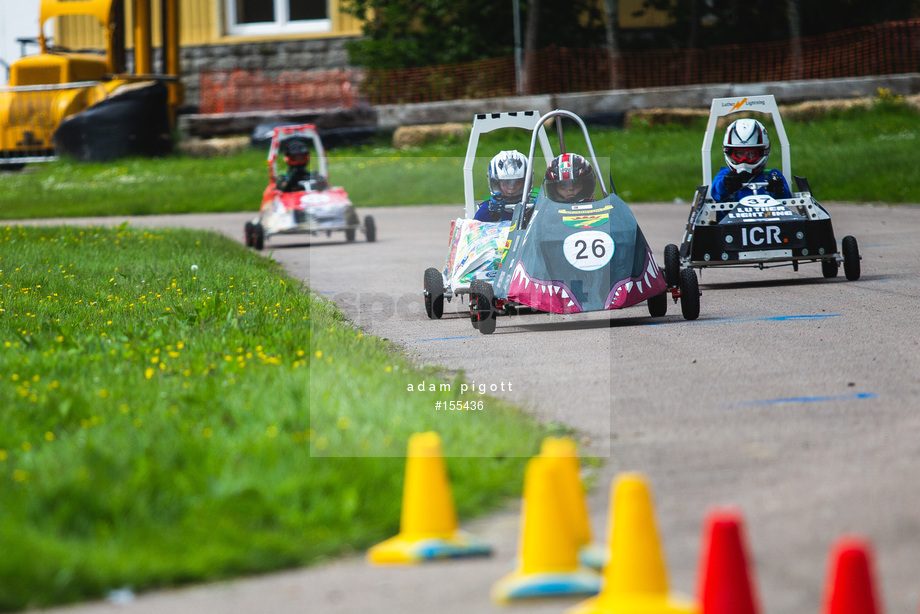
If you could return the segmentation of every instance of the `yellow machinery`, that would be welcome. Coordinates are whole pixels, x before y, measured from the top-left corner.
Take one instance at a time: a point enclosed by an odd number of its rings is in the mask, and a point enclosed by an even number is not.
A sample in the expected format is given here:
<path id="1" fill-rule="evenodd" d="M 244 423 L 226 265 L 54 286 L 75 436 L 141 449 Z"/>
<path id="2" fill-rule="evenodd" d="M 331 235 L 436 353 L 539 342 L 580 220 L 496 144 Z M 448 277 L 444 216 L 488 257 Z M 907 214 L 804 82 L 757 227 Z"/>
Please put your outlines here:
<path id="1" fill-rule="evenodd" d="M 10 68 L 9 87 L 0 87 L 0 167 L 16 167 L 26 163 L 51 160 L 62 152 L 80 159 L 106 159 L 130 154 L 161 153 L 170 147 L 176 112 L 184 97 L 180 80 L 178 0 L 42 0 L 40 8 L 40 54 L 18 59 Z M 71 15 L 89 15 L 103 26 L 105 41 L 105 54 L 58 51 L 50 47 L 42 29 L 48 19 Z M 153 70 L 151 1 L 159 1 L 162 26 L 162 72 L 156 75 Z M 125 2 L 132 2 L 135 73 L 127 74 L 125 68 Z"/>

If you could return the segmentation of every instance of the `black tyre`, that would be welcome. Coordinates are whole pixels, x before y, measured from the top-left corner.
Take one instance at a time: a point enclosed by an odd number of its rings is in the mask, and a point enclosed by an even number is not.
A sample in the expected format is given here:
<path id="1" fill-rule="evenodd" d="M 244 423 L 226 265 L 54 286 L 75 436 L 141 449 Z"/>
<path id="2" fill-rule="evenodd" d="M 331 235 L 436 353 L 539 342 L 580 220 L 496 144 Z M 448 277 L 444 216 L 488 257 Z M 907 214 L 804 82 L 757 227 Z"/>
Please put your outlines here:
<path id="1" fill-rule="evenodd" d="M 860 255 L 856 238 L 848 235 L 843 238 L 841 244 L 841 251 L 844 259 L 843 264 L 844 272 L 847 280 L 854 281 L 860 278 L 861 272 Z"/>
<path id="2" fill-rule="evenodd" d="M 700 310 L 700 296 L 696 272 L 691 268 L 687 268 L 680 271 L 679 278 L 681 308 L 683 316 L 686 320 L 694 320 L 698 318 Z"/>
<path id="3" fill-rule="evenodd" d="M 372 216 L 369 215 L 364 218 L 365 237 L 368 242 L 376 242 L 376 228 L 374 220 Z"/>
<path id="4" fill-rule="evenodd" d="M 680 282 L 680 259 L 678 246 L 674 244 L 669 244 L 665 246 L 664 255 L 664 270 L 665 280 L 669 288 L 677 287 Z"/>
<path id="5" fill-rule="evenodd" d="M 470 299 L 471 319 L 478 324 L 478 330 L 483 334 L 492 334 L 496 327 L 496 312 L 494 308 L 494 294 L 492 286 L 488 283 L 481 280 L 474 280 L 470 287 Z"/>
<path id="6" fill-rule="evenodd" d="M 662 293 L 647 300 L 647 304 L 649 313 L 652 317 L 664 317 L 667 313 L 667 304 L 668 292 L 662 292 Z"/>
<path id="7" fill-rule="evenodd" d="M 821 261 L 822 271 L 824 278 L 833 278 L 838 275 L 839 265 L 836 259 L 826 259 Z"/>
<path id="8" fill-rule="evenodd" d="M 353 229 L 346 229 L 345 232 L 346 241 L 349 242 L 354 242 L 356 237 L 356 230 L 352 228 Z"/>
<path id="9" fill-rule="evenodd" d="M 252 231 L 253 224 L 251 221 L 247 221 L 244 227 L 244 244 L 248 247 L 252 247 L 253 243 L 253 229 Z"/>
<path id="10" fill-rule="evenodd" d="M 261 252 L 264 248 L 264 244 L 265 238 L 264 233 L 264 229 L 261 223 L 254 223 L 252 227 L 252 247 Z"/>
<path id="11" fill-rule="evenodd" d="M 430 319 L 438 319 L 442 317 L 443 313 L 444 296 L 443 279 L 441 274 L 436 268 L 427 268 L 424 274 L 424 298 L 426 313 Z"/>

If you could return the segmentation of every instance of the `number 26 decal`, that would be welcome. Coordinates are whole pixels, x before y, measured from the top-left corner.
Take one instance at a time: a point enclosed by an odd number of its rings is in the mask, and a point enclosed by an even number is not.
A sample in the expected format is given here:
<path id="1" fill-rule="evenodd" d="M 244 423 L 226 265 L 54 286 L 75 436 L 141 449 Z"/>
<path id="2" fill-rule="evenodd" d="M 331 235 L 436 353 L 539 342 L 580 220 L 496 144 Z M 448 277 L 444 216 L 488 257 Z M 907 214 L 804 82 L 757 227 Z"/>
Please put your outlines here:
<path id="1" fill-rule="evenodd" d="M 573 266 L 584 271 L 592 271 L 603 267 L 610 261 L 614 252 L 614 242 L 610 235 L 601 231 L 582 231 L 570 235 L 564 240 L 563 249 L 566 260 Z"/>

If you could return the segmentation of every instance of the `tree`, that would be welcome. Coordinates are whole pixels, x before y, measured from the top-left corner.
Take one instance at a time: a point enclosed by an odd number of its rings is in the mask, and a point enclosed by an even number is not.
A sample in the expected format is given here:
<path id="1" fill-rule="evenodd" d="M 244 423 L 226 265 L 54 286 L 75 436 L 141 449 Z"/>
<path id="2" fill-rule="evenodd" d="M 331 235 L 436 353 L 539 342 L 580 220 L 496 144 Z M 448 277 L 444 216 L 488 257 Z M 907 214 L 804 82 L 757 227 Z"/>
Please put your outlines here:
<path id="1" fill-rule="evenodd" d="M 461 2 L 442 0 L 347 0 L 343 7 L 346 12 L 362 20 L 364 37 L 347 43 L 350 63 L 370 69 L 421 67 L 471 61 L 512 55 L 514 46 L 512 3 L 492 0 L 468 0 Z M 602 12 L 596 0 L 572 0 L 564 5 L 554 5 L 552 10 L 538 11 L 538 36 L 535 49 L 552 45 L 576 47 L 599 47 L 604 44 Z M 536 4 L 528 1 L 527 12 Z"/>

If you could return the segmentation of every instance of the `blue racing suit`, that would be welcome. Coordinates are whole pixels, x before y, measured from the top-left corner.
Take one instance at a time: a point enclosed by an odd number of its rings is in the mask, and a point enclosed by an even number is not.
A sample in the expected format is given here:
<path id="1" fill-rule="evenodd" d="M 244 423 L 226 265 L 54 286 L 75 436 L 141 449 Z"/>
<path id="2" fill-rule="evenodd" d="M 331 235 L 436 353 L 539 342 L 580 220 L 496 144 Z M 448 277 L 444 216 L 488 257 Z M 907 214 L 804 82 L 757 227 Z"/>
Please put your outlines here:
<path id="1" fill-rule="evenodd" d="M 735 201 L 755 193 L 747 187 L 740 188 L 733 192 L 728 191 L 724 184 L 726 176 L 733 171 L 727 167 L 722 167 L 712 181 L 711 190 L 711 196 L 717 202 Z M 744 182 L 768 182 L 767 190 L 775 199 L 792 198 L 792 194 L 784 176 L 776 168 L 768 171 L 763 171 L 758 175 Z"/>
<path id="2" fill-rule="evenodd" d="M 474 216 L 474 220 L 485 222 L 496 222 L 510 220 L 512 219 L 514 210 L 514 203 L 503 203 L 505 202 L 494 197 L 482 203 L 479 207 Z"/>

